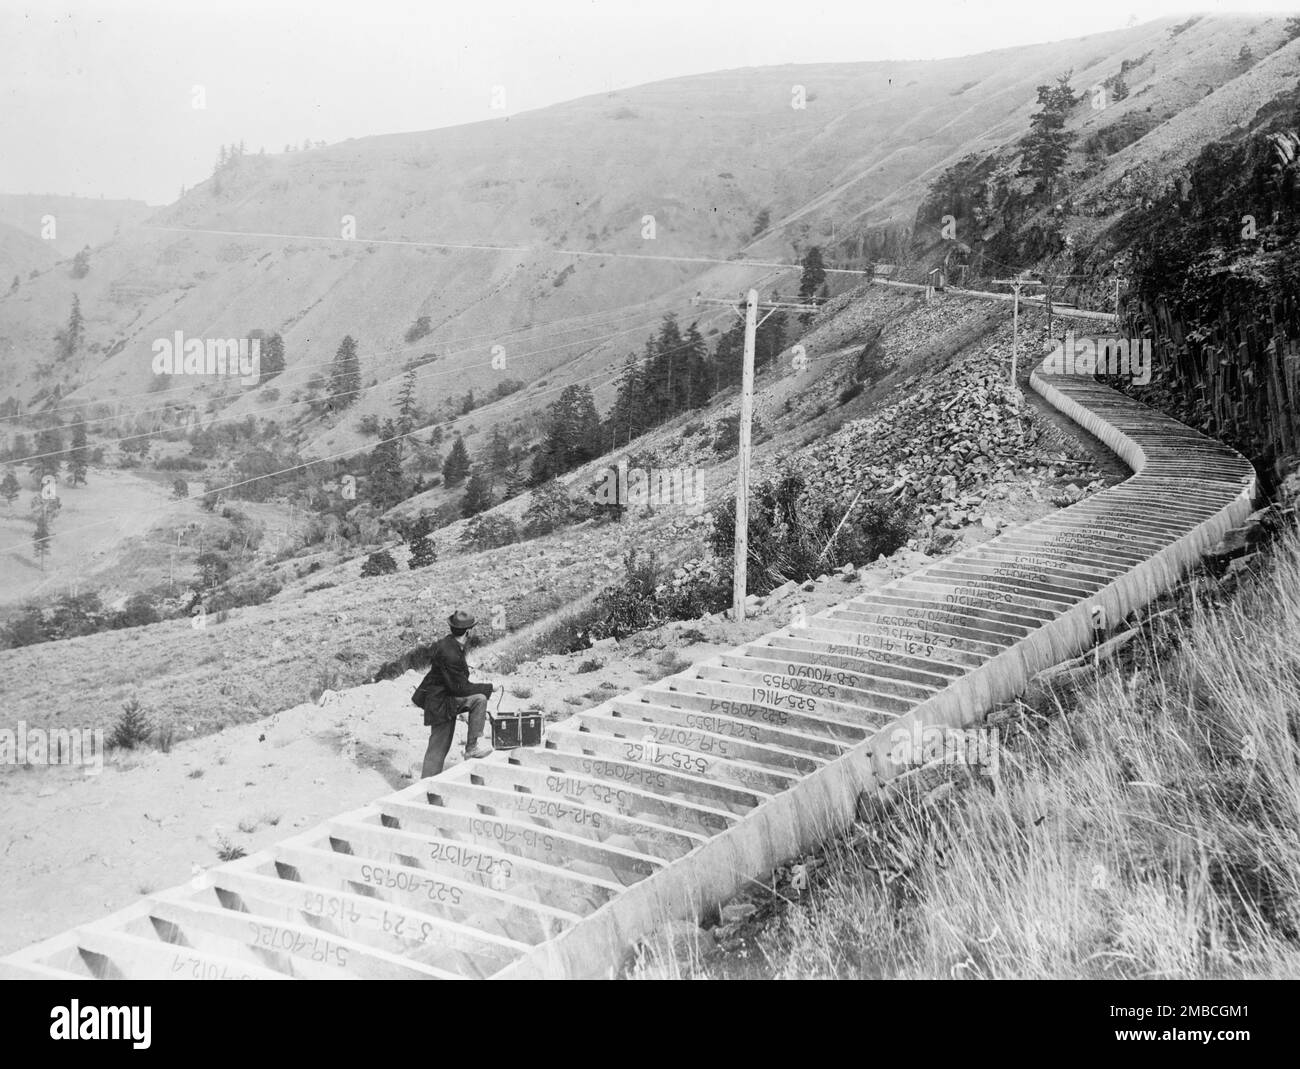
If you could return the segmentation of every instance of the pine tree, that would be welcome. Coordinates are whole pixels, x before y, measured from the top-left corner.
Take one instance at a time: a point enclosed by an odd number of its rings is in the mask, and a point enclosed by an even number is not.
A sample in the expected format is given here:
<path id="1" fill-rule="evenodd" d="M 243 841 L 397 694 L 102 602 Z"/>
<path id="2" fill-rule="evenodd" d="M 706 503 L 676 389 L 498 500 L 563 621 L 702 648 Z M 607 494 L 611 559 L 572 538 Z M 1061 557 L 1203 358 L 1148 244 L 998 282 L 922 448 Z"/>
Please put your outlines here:
<path id="1" fill-rule="evenodd" d="M 436 547 L 431 537 L 426 534 L 413 540 L 410 545 L 409 569 L 414 569 L 426 567 L 436 562 L 437 558 Z"/>
<path id="2" fill-rule="evenodd" d="M 656 358 L 659 372 L 663 377 L 658 381 L 660 401 L 659 422 L 671 418 L 684 407 L 685 387 L 685 351 L 682 337 L 674 314 L 669 313 L 664 319 L 655 342 Z"/>
<path id="3" fill-rule="evenodd" d="M 357 399 L 361 386 L 361 376 L 356 341 L 348 334 L 342 341 L 332 364 L 329 388 L 330 404 L 332 408 L 340 410 L 347 407 Z"/>
<path id="4" fill-rule="evenodd" d="M 812 246 L 805 255 L 802 261 L 802 272 L 799 290 L 800 299 L 807 301 L 813 298 L 826 279 L 826 273 L 823 259 L 819 246 Z"/>
<path id="5" fill-rule="evenodd" d="M 86 246 L 74 256 L 73 264 L 71 270 L 71 277 L 75 279 L 80 279 L 85 277 L 89 272 L 90 268 L 89 261 L 90 251 L 89 246 Z"/>
<path id="6" fill-rule="evenodd" d="M 777 311 L 768 315 L 757 329 L 755 337 L 755 371 L 759 370 L 774 362 L 784 346 L 784 338 L 787 322 L 785 312 Z"/>
<path id="7" fill-rule="evenodd" d="M 700 408 L 706 406 L 711 392 L 709 388 L 708 353 L 706 341 L 699 331 L 697 323 L 691 323 L 684 340 L 686 357 L 685 362 L 687 383 L 686 396 L 686 408 Z"/>
<path id="8" fill-rule="evenodd" d="M 45 474 L 57 475 L 61 469 L 63 458 L 63 443 L 62 436 L 58 428 L 52 427 L 41 431 L 37 434 L 35 451 L 37 458 L 33 464 L 32 473 L 38 484 Z"/>
<path id="9" fill-rule="evenodd" d="M 468 480 L 461 506 L 461 513 L 464 518 L 470 518 L 491 508 L 494 503 L 491 488 L 487 478 L 481 473 L 475 472 Z"/>
<path id="10" fill-rule="evenodd" d="M 462 438 L 457 435 L 442 468 L 444 484 L 448 487 L 453 487 L 463 481 L 469 473 L 470 467 L 470 460 Z"/>
<path id="11" fill-rule="evenodd" d="M 494 426 L 489 446 L 489 452 L 488 469 L 490 474 L 494 476 L 504 473 L 509 466 L 511 454 L 509 442 L 499 426 Z"/>
<path id="12" fill-rule="evenodd" d="M 378 509 L 384 512 L 407 497 L 405 479 L 402 472 L 399 442 L 395 440 L 397 432 L 392 420 L 386 420 L 381 427 L 380 436 L 381 440 L 371 452 L 368 458 L 366 474 L 367 499 Z"/>
<path id="13" fill-rule="evenodd" d="M 1021 174 L 1036 179 L 1036 190 L 1050 200 L 1053 194 L 1057 180 L 1064 167 L 1074 135 L 1063 128 L 1069 113 L 1078 101 L 1069 84 L 1069 71 L 1059 78 L 1055 86 L 1043 85 L 1037 87 L 1037 99 L 1041 109 L 1030 118 L 1030 133 L 1023 140 L 1023 160 Z"/>
<path id="14" fill-rule="evenodd" d="M 87 442 L 87 436 L 84 420 L 80 419 L 73 425 L 72 434 L 72 444 L 68 461 L 68 467 L 71 486 L 85 485 L 90 452 Z"/>
<path id="15" fill-rule="evenodd" d="M 5 475 L 3 481 L 0 481 L 0 496 L 3 496 L 10 507 L 21 492 L 20 484 L 11 469 L 6 469 Z"/>
<path id="16" fill-rule="evenodd" d="M 45 559 L 48 554 L 51 538 L 51 533 L 45 510 L 43 508 L 38 517 L 33 537 L 35 553 L 39 560 L 43 572 Z"/>
<path id="17" fill-rule="evenodd" d="M 80 307 L 79 297 L 74 293 L 72 307 L 67 326 L 56 333 L 55 339 L 58 344 L 59 356 L 65 359 L 75 355 L 81 344 L 84 337 L 84 323 Z"/>
<path id="18" fill-rule="evenodd" d="M 511 448 L 509 462 L 506 469 L 505 480 L 505 494 L 507 498 L 514 497 L 524 492 L 528 486 L 528 475 L 524 469 L 524 460 L 525 454 L 523 450 L 516 446 Z"/>
<path id="19" fill-rule="evenodd" d="M 714 393 L 725 387 L 741 382 L 743 373 L 744 345 L 745 326 L 743 320 L 738 320 L 728 331 L 719 337 L 714 354 Z"/>
<path id="20" fill-rule="evenodd" d="M 531 482 L 535 485 L 579 466 L 600 453 L 600 422 L 589 385 L 566 386 L 558 400 L 550 405 L 547 412 L 548 434 L 532 465 Z"/>
<path id="21" fill-rule="evenodd" d="M 260 368 L 263 381 L 266 381 L 282 373 L 286 368 L 284 341 L 280 333 L 276 333 L 265 339 L 261 346 Z"/>
<path id="22" fill-rule="evenodd" d="M 399 394 L 397 408 L 399 415 L 397 426 L 398 433 L 404 436 L 410 434 L 414 429 L 418 416 L 416 400 L 416 369 L 412 367 L 406 371 Z"/>
<path id="23" fill-rule="evenodd" d="M 615 401 L 605 422 L 608 429 L 609 451 L 615 449 L 619 443 L 627 444 L 641 432 L 645 403 L 644 372 L 635 354 L 629 353 L 619 380 Z"/>

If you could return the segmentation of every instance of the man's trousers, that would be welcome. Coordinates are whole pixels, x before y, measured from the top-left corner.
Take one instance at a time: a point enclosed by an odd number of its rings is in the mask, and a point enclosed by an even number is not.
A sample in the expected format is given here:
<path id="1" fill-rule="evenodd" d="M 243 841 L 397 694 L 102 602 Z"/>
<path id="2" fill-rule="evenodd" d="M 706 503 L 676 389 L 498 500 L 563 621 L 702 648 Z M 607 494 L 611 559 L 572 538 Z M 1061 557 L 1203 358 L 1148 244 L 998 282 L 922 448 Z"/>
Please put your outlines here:
<path id="1" fill-rule="evenodd" d="M 486 721 L 487 707 L 487 698 L 480 693 L 463 698 L 451 698 L 457 716 L 431 726 L 429 741 L 422 767 L 422 779 L 439 774 L 442 770 L 454 736 L 457 719 L 460 713 L 468 711 L 468 727 L 466 749 L 472 748 L 483 732 Z"/>

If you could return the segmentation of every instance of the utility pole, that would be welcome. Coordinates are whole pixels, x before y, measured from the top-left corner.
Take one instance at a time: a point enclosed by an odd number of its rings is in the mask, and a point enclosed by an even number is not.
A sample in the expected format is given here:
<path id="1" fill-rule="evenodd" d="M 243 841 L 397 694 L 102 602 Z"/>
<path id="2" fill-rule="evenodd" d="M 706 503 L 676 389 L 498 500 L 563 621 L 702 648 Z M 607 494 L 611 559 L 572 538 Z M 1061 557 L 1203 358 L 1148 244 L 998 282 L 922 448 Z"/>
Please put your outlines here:
<path id="1" fill-rule="evenodd" d="M 738 622 L 745 618 L 745 602 L 747 589 L 747 532 L 752 418 L 756 339 L 756 331 L 761 322 L 757 316 L 760 306 L 757 290 L 751 288 L 745 297 L 745 336 L 739 422 L 739 448 L 736 493 L 735 535 L 733 570 L 733 617 Z M 802 312 L 817 312 L 816 304 L 773 301 L 761 303 L 766 313 L 763 320 L 777 310 L 790 309 Z M 734 300 L 705 298 L 697 294 L 692 303 L 725 304 L 735 308 Z"/>
<path id="2" fill-rule="evenodd" d="M 1021 287 L 1028 285 L 1043 285 L 1041 281 L 1022 278 L 1013 279 L 997 279 L 991 280 L 996 284 L 1003 284 L 1011 286 L 1014 294 L 1013 307 L 1013 347 L 1011 367 L 1011 383 L 1014 388 L 1017 383 L 1018 340 L 1018 311 Z"/>
<path id="3" fill-rule="evenodd" d="M 747 294 L 745 318 L 745 335 L 739 427 L 739 449 L 736 494 L 734 563 L 733 568 L 733 614 L 737 622 L 744 619 L 747 578 L 747 534 L 749 475 L 754 370 L 758 303 L 757 290 L 751 288 Z"/>

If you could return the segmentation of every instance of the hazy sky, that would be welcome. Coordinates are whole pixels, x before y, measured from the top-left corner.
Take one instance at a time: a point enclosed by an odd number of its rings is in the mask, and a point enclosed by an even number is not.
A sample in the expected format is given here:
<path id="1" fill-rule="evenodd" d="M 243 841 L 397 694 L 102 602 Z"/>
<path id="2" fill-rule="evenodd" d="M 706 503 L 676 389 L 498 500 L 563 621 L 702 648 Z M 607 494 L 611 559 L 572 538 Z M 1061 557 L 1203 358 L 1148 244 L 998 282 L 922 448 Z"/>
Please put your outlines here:
<path id="1" fill-rule="evenodd" d="M 685 74 L 755 65 L 945 57 L 1099 32 L 1176 13 L 1278 12 L 1300 8 L 1300 0 L 1200 3 L 1189 0 L 1084 0 L 1078 3 L 845 0 L 725 0 L 456 0 L 81 0 L 0 1 L 0 193 L 45 192 L 139 198 L 163 204 L 210 174 L 219 145 L 243 140 L 249 151 L 281 152 L 287 142 L 325 141 L 494 119 L 574 97 Z M 505 110 L 490 108 L 495 85 L 505 88 Z M 205 108 L 193 107 L 195 85 L 203 88 Z"/>

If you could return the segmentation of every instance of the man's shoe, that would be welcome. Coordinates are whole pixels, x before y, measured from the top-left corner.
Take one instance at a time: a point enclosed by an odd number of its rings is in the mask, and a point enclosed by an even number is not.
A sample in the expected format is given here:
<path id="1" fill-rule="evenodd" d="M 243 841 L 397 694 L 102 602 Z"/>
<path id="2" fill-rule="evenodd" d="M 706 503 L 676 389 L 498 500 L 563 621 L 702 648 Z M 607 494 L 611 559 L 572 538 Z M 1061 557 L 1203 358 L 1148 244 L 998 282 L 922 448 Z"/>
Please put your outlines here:
<path id="1" fill-rule="evenodd" d="M 484 758 L 490 755 L 493 751 L 493 747 L 484 739 L 478 739 L 472 748 L 467 747 L 465 753 L 466 759 L 473 759 Z"/>

